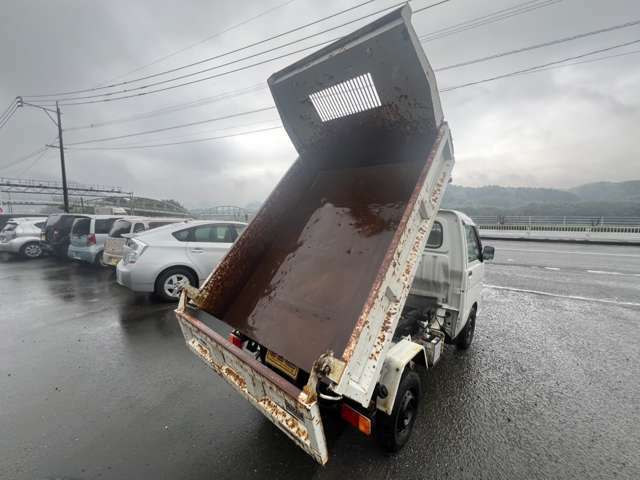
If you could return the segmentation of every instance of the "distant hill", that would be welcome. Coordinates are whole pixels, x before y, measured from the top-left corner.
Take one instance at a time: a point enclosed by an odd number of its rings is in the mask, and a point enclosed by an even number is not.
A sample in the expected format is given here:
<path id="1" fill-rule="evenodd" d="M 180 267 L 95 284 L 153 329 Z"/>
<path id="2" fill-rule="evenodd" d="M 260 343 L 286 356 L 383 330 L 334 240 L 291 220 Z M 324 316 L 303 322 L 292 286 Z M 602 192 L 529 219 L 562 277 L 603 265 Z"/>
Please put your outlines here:
<path id="1" fill-rule="evenodd" d="M 609 202 L 613 201 L 640 202 L 640 180 L 620 182 L 603 182 L 591 183 L 570 189 L 569 191 L 577 195 L 584 201 L 604 201 Z"/>
<path id="2" fill-rule="evenodd" d="M 506 187 L 495 186 L 469 187 L 451 185 L 447 188 L 442 207 L 458 209 L 472 215 L 513 215 L 594 216 L 640 216 L 640 181 L 629 181 L 625 182 L 601 182 L 586 184 L 567 190 L 544 188 Z"/>

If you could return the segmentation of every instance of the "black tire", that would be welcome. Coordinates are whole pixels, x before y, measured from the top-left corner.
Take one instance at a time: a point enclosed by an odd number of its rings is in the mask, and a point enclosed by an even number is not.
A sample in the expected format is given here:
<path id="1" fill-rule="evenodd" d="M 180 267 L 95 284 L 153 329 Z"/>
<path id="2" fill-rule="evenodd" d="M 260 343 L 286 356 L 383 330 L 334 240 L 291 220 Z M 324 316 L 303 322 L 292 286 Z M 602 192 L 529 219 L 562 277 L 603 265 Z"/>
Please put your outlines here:
<path id="1" fill-rule="evenodd" d="M 422 392 L 421 380 L 417 373 L 407 368 L 403 374 L 396 396 L 393 409 L 390 416 L 380 411 L 376 412 L 376 436 L 379 443 L 384 449 L 390 452 L 397 452 L 406 444 L 410 437 L 419 409 Z"/>
<path id="2" fill-rule="evenodd" d="M 465 350 L 469 348 L 473 340 L 475 330 L 476 318 L 476 311 L 474 307 L 470 313 L 465 326 L 459 333 L 455 340 L 455 343 L 458 349 Z"/>
<path id="3" fill-rule="evenodd" d="M 181 280 L 180 277 L 183 277 L 191 286 L 197 286 L 197 281 L 193 272 L 185 267 L 174 267 L 166 270 L 159 275 L 155 283 L 155 293 L 158 297 L 167 302 L 175 302 L 179 301 L 178 284 Z M 176 286 L 173 288 L 169 288 L 168 283 L 171 283 Z M 177 294 L 170 294 L 173 290 Z"/>
<path id="4" fill-rule="evenodd" d="M 28 242 L 22 246 L 19 253 L 23 257 L 29 259 L 33 259 L 41 257 L 43 255 L 43 251 L 41 246 L 39 242 Z"/>

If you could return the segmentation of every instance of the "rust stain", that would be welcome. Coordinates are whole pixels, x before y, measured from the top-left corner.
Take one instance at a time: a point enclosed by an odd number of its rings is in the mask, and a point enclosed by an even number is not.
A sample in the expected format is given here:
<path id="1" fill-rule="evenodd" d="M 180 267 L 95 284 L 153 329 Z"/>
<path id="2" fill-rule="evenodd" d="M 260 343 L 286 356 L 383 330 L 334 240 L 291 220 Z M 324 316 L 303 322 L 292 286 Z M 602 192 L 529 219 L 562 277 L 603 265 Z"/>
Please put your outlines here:
<path id="1" fill-rule="evenodd" d="M 381 291 L 385 276 L 394 259 L 400 263 L 400 257 L 401 247 L 406 240 L 406 228 L 418 199 L 425 187 L 427 175 L 435 159 L 438 149 L 436 148 L 441 142 L 446 132 L 446 127 L 443 125 L 438 132 L 432 148 L 427 158 L 415 188 L 408 202 L 404 213 L 399 223 L 396 231 L 372 286 L 371 292 L 365 304 L 352 333 L 342 354 L 342 359 L 347 363 L 350 359 L 361 335 L 369 326 L 368 318 L 372 308 L 381 298 Z M 431 200 L 437 202 L 442 190 L 447 174 L 442 174 L 437 186 L 431 196 Z"/>
<path id="2" fill-rule="evenodd" d="M 265 397 L 257 401 L 267 413 L 276 420 L 279 424 L 284 425 L 291 434 L 305 444 L 308 443 L 309 437 L 308 431 L 306 429 L 300 422 L 278 405 L 276 403 Z"/>
<path id="3" fill-rule="evenodd" d="M 236 372 L 231 368 L 225 365 L 220 369 L 220 373 L 225 377 L 231 382 L 235 384 L 241 389 L 245 392 L 247 389 L 246 382 L 243 377 Z"/>

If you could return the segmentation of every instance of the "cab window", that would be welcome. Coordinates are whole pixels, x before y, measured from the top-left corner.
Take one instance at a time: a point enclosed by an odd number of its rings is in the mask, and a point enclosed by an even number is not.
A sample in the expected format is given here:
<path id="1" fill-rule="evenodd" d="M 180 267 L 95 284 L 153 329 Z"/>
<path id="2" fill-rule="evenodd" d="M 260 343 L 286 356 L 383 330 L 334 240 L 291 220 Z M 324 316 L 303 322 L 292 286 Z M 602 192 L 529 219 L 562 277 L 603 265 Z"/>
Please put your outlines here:
<path id="1" fill-rule="evenodd" d="M 145 231 L 145 225 L 142 223 L 137 223 L 134 225 L 133 232 L 134 233 L 138 233 L 144 231 Z"/>
<path id="2" fill-rule="evenodd" d="M 464 224 L 465 233 L 467 246 L 467 255 L 469 263 L 481 260 L 481 247 L 479 239 L 476 230 L 473 226 Z"/>
<path id="3" fill-rule="evenodd" d="M 426 248 L 432 249 L 436 249 L 441 247 L 443 242 L 443 227 L 441 223 L 436 220 L 434 223 L 426 244 Z"/>

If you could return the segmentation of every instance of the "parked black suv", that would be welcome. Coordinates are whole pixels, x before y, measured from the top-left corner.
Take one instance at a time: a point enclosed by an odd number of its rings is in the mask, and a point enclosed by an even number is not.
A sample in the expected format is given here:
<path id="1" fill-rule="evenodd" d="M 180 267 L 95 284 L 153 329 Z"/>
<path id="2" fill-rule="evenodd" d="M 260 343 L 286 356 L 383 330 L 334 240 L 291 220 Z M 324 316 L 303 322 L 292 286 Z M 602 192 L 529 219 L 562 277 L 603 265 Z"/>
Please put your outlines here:
<path id="1" fill-rule="evenodd" d="M 61 257 L 66 257 L 68 248 L 70 241 L 70 233 L 73 223 L 76 218 L 89 218 L 85 215 L 71 214 L 51 214 L 48 218 L 43 230 L 41 238 L 43 248 L 47 251 Z"/>

